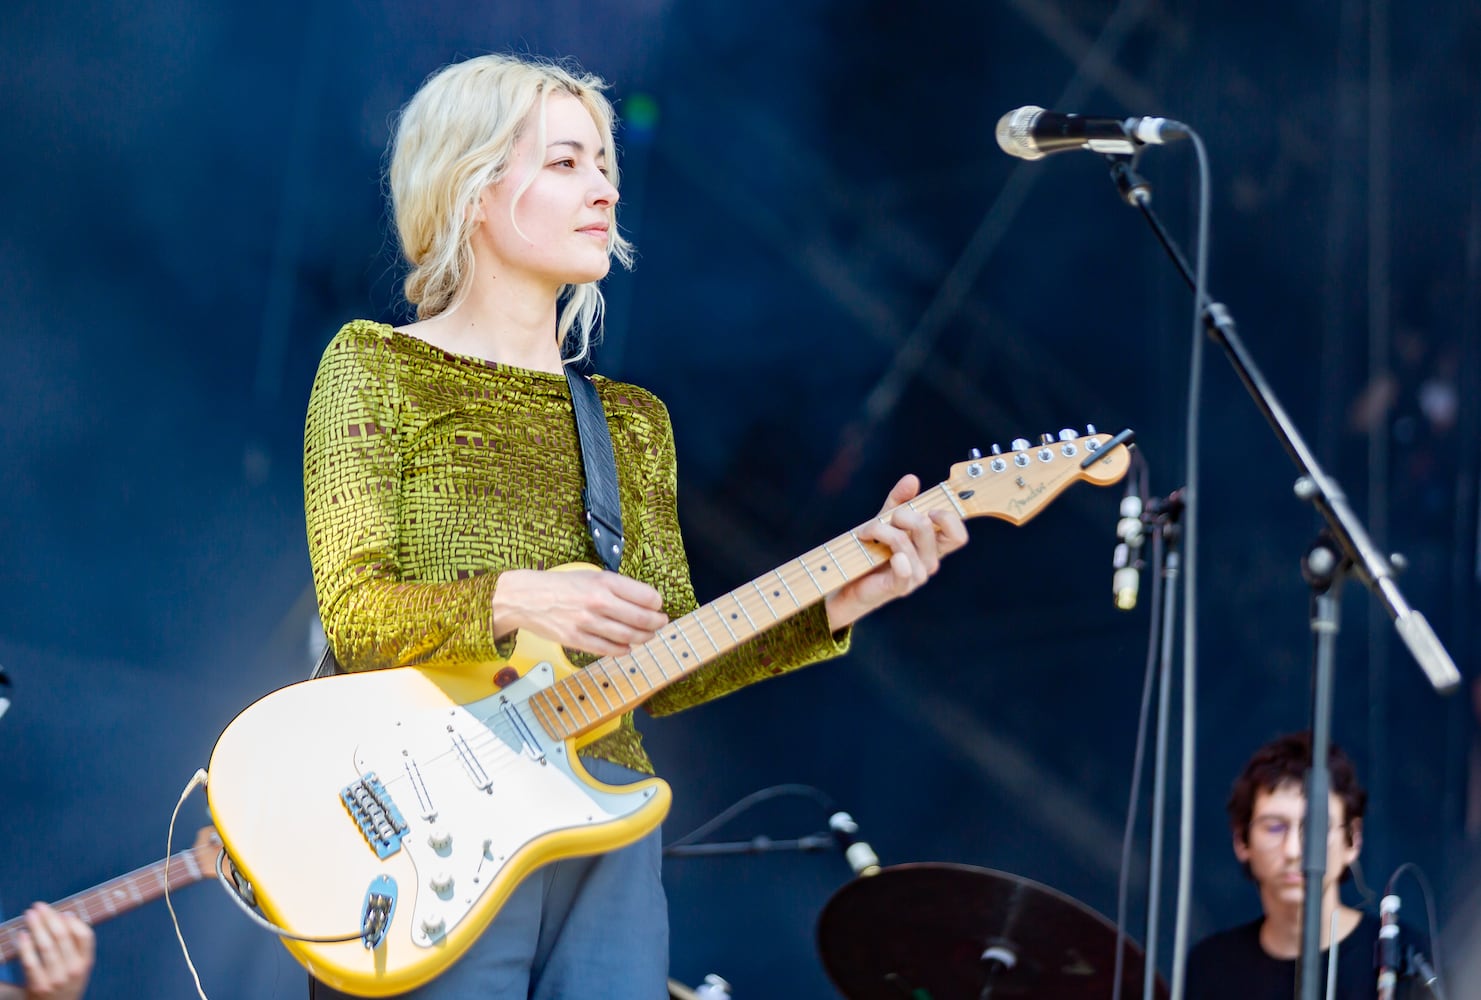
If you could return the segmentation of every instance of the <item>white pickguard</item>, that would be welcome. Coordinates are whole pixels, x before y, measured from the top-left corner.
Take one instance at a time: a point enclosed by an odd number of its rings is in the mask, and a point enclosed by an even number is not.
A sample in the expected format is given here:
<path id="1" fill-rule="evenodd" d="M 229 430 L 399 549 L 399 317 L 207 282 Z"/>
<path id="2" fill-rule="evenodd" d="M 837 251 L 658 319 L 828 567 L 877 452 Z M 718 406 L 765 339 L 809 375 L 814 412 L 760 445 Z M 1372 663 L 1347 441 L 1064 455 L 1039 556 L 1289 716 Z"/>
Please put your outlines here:
<path id="1" fill-rule="evenodd" d="M 652 787 L 633 792 L 603 790 L 578 777 L 566 743 L 550 740 L 535 720 L 526 699 L 554 682 L 553 667 L 543 662 L 498 693 L 472 703 L 409 715 L 359 742 L 354 754 L 355 769 L 363 776 L 375 772 L 408 826 L 401 845 L 415 866 L 417 885 L 399 887 L 401 908 L 392 920 L 403 920 L 409 903 L 412 941 L 421 946 L 437 945 L 470 911 L 513 855 L 541 836 L 559 830 L 600 825 L 632 814 L 656 794 Z"/>

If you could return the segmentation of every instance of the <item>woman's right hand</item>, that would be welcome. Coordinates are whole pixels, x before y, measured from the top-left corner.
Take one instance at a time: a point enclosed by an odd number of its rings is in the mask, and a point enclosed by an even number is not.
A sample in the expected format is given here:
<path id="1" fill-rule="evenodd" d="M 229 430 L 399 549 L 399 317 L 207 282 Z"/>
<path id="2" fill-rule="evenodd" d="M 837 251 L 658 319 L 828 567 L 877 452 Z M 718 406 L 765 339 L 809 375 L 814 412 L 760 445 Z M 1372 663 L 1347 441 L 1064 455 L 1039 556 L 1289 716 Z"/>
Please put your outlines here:
<path id="1" fill-rule="evenodd" d="M 562 646 L 603 656 L 629 652 L 632 646 L 648 641 L 668 620 L 662 611 L 662 599 L 656 588 L 610 571 L 575 569 L 550 571 L 512 570 L 500 573 L 493 596 L 493 618 L 495 638 L 502 638 L 517 630 L 527 629 Z"/>

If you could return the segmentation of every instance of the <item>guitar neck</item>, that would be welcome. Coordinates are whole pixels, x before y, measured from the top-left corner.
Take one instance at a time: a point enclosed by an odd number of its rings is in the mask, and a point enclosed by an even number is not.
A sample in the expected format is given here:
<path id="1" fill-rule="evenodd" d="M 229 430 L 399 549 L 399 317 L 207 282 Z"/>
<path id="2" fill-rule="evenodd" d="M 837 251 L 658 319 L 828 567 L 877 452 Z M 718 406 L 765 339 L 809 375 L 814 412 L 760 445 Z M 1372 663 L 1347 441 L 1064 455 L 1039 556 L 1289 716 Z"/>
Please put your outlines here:
<path id="1" fill-rule="evenodd" d="M 576 737 L 642 704 L 655 693 L 861 577 L 891 557 L 887 545 L 858 537 L 861 525 L 666 625 L 656 637 L 626 654 L 604 657 L 529 698 L 536 715 L 551 737 L 564 740 Z M 961 509 L 944 482 L 907 502 L 909 507 L 926 514 L 936 509 Z M 892 510 L 877 515 L 880 520 L 888 520 Z"/>
<path id="2" fill-rule="evenodd" d="M 166 872 L 168 868 L 168 888 L 173 891 L 208 877 L 192 848 L 173 855 L 168 861 L 158 861 L 52 904 L 56 910 L 75 914 L 88 924 L 95 925 L 158 898 L 167 890 Z M 0 964 L 15 960 L 19 953 L 18 936 L 25 927 L 24 917 L 17 917 L 0 924 Z"/>

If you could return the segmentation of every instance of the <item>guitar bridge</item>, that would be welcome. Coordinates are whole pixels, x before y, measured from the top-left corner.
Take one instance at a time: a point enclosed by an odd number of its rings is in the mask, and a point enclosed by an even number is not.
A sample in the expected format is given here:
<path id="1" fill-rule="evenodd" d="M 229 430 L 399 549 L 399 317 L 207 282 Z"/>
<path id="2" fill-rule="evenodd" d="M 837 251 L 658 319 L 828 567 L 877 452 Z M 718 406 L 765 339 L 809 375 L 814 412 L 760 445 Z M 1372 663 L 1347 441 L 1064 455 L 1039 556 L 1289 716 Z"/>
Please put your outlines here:
<path id="1" fill-rule="evenodd" d="M 398 852 L 409 827 L 375 772 L 368 772 L 364 777 L 341 790 L 340 798 L 359 827 L 368 844 L 382 860 Z"/>

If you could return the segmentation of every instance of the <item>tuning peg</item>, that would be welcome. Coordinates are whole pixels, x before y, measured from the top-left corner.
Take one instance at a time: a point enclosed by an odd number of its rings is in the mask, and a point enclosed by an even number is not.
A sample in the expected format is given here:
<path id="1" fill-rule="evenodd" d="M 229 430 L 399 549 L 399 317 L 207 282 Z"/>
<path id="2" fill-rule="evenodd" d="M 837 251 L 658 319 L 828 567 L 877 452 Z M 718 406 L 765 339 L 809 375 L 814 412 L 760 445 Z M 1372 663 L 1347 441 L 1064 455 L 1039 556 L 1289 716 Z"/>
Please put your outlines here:
<path id="1" fill-rule="evenodd" d="M 1060 442 L 1066 442 L 1075 440 L 1077 436 L 1077 432 L 1069 428 L 1064 428 L 1059 431 L 1058 438 Z"/>
<path id="2" fill-rule="evenodd" d="M 1026 439 L 1018 438 L 1012 441 L 1010 446 L 1012 451 L 1019 452 L 1026 451 L 1030 447 L 1030 443 Z"/>
<path id="3" fill-rule="evenodd" d="M 1048 445 L 1054 443 L 1055 439 L 1054 435 L 1047 433 L 1043 433 L 1040 437 L 1040 443 L 1043 445 Z"/>
<path id="4" fill-rule="evenodd" d="M 983 456 L 981 450 L 974 447 L 974 448 L 969 449 L 969 459 L 974 461 L 979 459 Z"/>
<path id="5" fill-rule="evenodd" d="M 998 443 L 991 444 L 990 453 L 995 456 L 1002 454 L 1002 448 Z"/>
<path id="6" fill-rule="evenodd" d="M 1092 436 L 1096 435 L 1097 431 L 1094 424 L 1087 424 L 1086 427 L 1087 428 L 1086 433 L 1087 436 Z"/>

